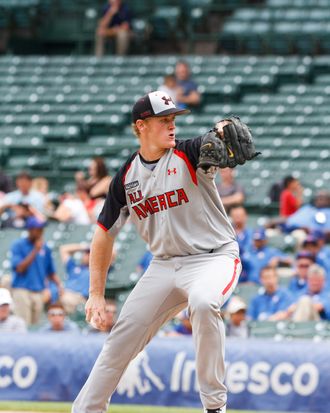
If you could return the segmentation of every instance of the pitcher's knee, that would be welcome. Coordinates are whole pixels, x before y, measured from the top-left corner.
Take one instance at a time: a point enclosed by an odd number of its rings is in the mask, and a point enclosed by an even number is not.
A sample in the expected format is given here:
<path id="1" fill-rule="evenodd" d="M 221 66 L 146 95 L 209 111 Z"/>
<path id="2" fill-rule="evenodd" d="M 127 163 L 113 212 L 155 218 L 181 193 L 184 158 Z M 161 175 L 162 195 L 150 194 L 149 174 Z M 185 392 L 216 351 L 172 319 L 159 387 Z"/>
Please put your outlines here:
<path id="1" fill-rule="evenodd" d="M 203 300 L 203 297 L 199 297 L 195 302 L 191 302 L 190 304 L 191 314 L 193 317 L 197 317 L 201 319 L 208 318 L 213 315 L 220 315 L 220 308 L 219 304 L 213 301 L 205 299 L 205 297 Z"/>

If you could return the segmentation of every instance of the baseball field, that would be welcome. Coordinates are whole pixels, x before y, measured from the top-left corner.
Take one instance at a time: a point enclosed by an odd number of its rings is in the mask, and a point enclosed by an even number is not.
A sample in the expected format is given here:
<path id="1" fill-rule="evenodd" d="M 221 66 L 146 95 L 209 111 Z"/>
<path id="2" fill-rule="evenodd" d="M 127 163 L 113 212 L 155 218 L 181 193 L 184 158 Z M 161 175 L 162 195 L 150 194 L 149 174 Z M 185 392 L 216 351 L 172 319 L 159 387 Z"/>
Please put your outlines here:
<path id="1" fill-rule="evenodd" d="M 9 401 L 7 402 L 0 402 L 0 413 L 21 413 L 25 412 L 34 413 L 38 412 L 59 413 L 70 413 L 71 403 L 42 402 Z M 181 413 L 194 413 L 201 412 L 201 409 L 171 407 L 161 407 L 137 405 L 112 405 L 108 413 Z M 256 413 L 251 411 L 246 411 L 228 410 L 227 413 Z M 272 413 L 263 411 L 265 412 L 258 411 L 258 413 Z"/>

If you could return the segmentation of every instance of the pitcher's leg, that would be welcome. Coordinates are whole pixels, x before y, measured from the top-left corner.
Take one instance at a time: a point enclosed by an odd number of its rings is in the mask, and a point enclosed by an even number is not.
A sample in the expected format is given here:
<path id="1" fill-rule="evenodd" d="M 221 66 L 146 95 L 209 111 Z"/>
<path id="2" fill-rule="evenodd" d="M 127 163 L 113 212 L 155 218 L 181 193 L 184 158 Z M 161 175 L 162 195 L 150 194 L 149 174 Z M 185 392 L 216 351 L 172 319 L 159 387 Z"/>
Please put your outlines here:
<path id="1" fill-rule="evenodd" d="M 225 329 L 223 321 L 221 317 L 221 307 L 231 294 L 236 285 L 241 269 L 240 260 L 225 256 L 222 257 L 212 258 L 209 263 L 201 262 L 200 267 L 200 275 L 194 279 L 189 290 L 189 304 L 196 354 L 196 368 L 198 380 L 200 388 L 200 395 L 204 407 L 210 409 L 225 408 L 227 397 L 227 390 L 224 384 L 225 372 L 224 352 L 225 348 Z"/>
<path id="2" fill-rule="evenodd" d="M 180 291 L 175 290 L 170 270 L 165 271 L 166 265 L 160 266 L 151 264 L 147 272 L 139 282 L 124 305 L 118 321 L 109 335 L 86 383 L 75 400 L 72 410 L 73 413 L 97 413 L 106 412 L 108 400 L 116 388 L 120 379 L 130 362 L 145 346 L 156 333 L 163 323 L 186 306 L 187 300 Z M 153 275 L 154 270 L 157 274 Z"/>

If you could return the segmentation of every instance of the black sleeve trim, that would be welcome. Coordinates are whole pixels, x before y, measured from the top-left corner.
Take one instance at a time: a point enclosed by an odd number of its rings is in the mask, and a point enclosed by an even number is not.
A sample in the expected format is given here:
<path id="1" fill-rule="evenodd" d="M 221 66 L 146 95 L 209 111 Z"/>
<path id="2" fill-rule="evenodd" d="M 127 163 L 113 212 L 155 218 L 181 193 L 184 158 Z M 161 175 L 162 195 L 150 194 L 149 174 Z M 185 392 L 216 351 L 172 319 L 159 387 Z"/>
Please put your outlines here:
<path id="1" fill-rule="evenodd" d="M 196 171 L 199 158 L 201 144 L 203 136 L 200 136 L 195 138 L 186 140 L 178 140 L 177 139 L 175 148 L 185 153 L 191 164 L 194 168 Z"/>
<path id="2" fill-rule="evenodd" d="M 125 181 L 126 175 L 133 161 L 137 154 L 137 152 L 131 156 L 119 170 L 111 181 L 108 193 L 102 210 L 98 218 L 97 222 L 100 227 L 106 231 L 108 231 L 115 223 L 119 217 L 122 209 L 127 205 L 125 189 Z"/>

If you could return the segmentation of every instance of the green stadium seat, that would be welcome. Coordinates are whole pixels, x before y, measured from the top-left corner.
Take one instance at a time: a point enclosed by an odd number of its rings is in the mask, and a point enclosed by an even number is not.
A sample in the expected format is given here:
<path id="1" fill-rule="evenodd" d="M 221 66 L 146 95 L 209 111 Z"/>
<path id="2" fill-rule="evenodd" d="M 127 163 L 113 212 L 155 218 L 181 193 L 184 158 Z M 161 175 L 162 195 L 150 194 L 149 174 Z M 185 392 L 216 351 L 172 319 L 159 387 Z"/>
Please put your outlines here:
<path id="1" fill-rule="evenodd" d="M 286 326 L 286 322 L 263 321 L 251 321 L 249 324 L 250 336 L 257 338 L 273 338 L 277 340 L 283 340 L 285 335 Z"/>

